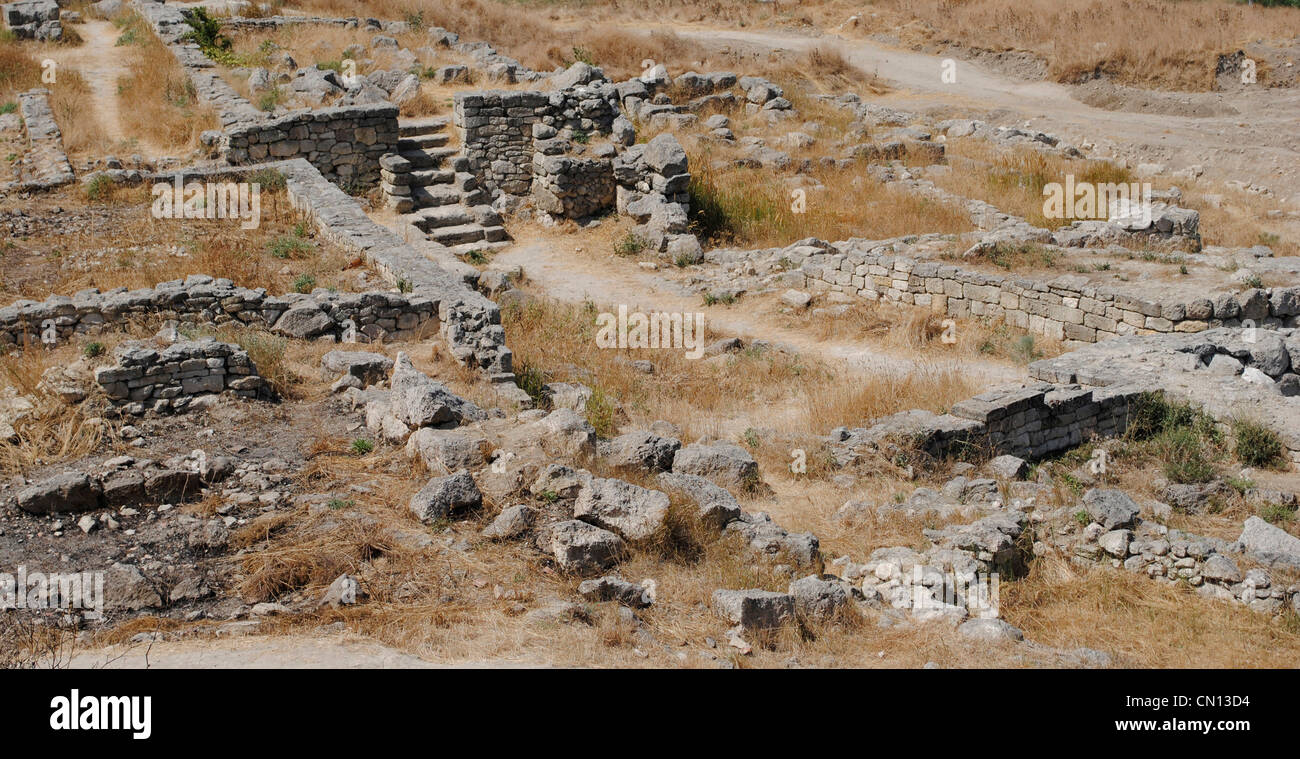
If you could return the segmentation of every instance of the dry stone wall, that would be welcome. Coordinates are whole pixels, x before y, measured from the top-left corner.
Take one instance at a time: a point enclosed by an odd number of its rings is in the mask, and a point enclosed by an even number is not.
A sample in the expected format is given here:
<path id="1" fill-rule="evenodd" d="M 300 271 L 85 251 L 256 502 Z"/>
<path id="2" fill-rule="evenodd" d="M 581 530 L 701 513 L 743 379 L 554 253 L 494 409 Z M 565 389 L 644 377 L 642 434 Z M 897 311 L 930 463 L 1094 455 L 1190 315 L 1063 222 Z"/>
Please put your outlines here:
<path id="1" fill-rule="evenodd" d="M 1167 300 L 1131 289 L 1094 285 L 1082 276 L 1066 275 L 1047 281 L 981 272 L 949 264 L 893 254 L 891 244 L 857 241 L 829 244 L 811 240 L 791 247 L 786 254 L 797 269 L 794 285 L 821 291 L 836 291 L 923 307 L 955 317 L 986 317 L 1056 339 L 1090 342 L 1141 332 L 1193 333 L 1224 325 L 1240 325 L 1246 318 L 1261 326 L 1296 326 L 1300 313 L 1300 287 L 1253 288 L 1237 293 L 1225 292 L 1187 300 Z"/>
<path id="2" fill-rule="evenodd" d="M 273 160 L 300 157 L 306 159 L 327 178 L 337 183 L 375 184 L 380 180 L 380 157 L 397 150 L 398 134 L 398 107 L 390 104 L 343 106 L 296 113 L 260 123 L 237 126 L 228 130 L 223 142 L 227 161 L 237 166 Z"/>
<path id="3" fill-rule="evenodd" d="M 144 342 L 127 342 L 116 349 L 117 365 L 96 370 L 95 379 L 112 402 L 122 405 L 127 413 L 140 414 L 150 411 L 184 410 L 196 396 L 229 391 L 241 397 L 253 398 L 270 395 L 271 391 L 244 350 L 237 346 L 207 338 L 194 341 L 178 341 L 160 349 Z"/>
<path id="4" fill-rule="evenodd" d="M 870 428 L 838 428 L 830 433 L 830 444 L 839 464 L 850 464 L 867 449 L 885 449 L 895 446 L 918 449 L 936 458 L 963 458 L 991 454 L 1006 454 L 1034 460 L 1078 445 L 1091 438 L 1121 435 L 1127 428 L 1129 415 L 1135 400 L 1150 388 L 1136 384 L 1090 389 L 1074 385 L 1037 384 L 1004 386 L 954 404 L 949 413 L 940 415 L 920 410 L 901 412 L 876 421 Z"/>

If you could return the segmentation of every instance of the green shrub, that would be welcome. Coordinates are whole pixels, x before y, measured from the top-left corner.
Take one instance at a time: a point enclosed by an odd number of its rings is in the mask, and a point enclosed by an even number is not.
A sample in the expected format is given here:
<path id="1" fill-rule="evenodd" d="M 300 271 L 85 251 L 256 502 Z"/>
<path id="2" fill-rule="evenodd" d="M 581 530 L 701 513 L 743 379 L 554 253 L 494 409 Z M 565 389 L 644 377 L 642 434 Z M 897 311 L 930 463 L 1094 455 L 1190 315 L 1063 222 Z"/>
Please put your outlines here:
<path id="1" fill-rule="evenodd" d="M 314 249 L 314 244 L 291 236 L 280 236 L 268 243 L 267 251 L 274 257 L 281 259 L 290 259 L 303 257 Z"/>
<path id="2" fill-rule="evenodd" d="M 90 342 L 84 346 L 82 351 L 84 356 L 88 358 L 94 358 L 102 355 L 105 351 L 105 346 L 99 342 Z"/>
<path id="3" fill-rule="evenodd" d="M 221 22 L 210 15 L 204 7 L 197 7 L 184 17 L 190 31 L 181 36 L 180 40 L 195 42 L 206 56 L 216 61 L 226 63 L 233 62 L 232 41 L 221 32 Z"/>
<path id="4" fill-rule="evenodd" d="M 588 422 L 593 426 L 597 435 L 603 438 L 613 437 L 616 431 L 616 409 L 612 400 L 599 388 L 594 388 L 591 397 L 586 401 L 585 415 Z"/>
<path id="5" fill-rule="evenodd" d="M 295 278 L 293 286 L 296 293 L 309 293 L 316 287 L 316 279 L 310 274 L 304 273 Z"/>
<path id="6" fill-rule="evenodd" d="M 359 438 L 352 441 L 350 448 L 353 453 L 360 456 L 367 454 L 374 450 L 374 443 L 366 439 Z"/>
<path id="7" fill-rule="evenodd" d="M 1242 463 L 1253 467 L 1280 468 L 1286 461 L 1285 448 L 1278 434 L 1257 421 L 1242 418 L 1233 420 L 1232 425 L 1235 442 L 1235 454 Z"/>
<path id="8" fill-rule="evenodd" d="M 274 87 L 258 96 L 257 107 L 258 109 L 265 112 L 272 112 L 282 103 L 284 99 L 282 91 L 278 87 Z"/>
<path id="9" fill-rule="evenodd" d="M 614 244 L 614 253 L 619 256 L 627 257 L 636 256 L 646 249 L 648 244 L 644 239 L 632 232 L 628 232 Z"/>
<path id="10" fill-rule="evenodd" d="M 88 199 L 92 201 L 97 201 L 107 199 L 112 193 L 115 188 L 115 182 L 110 176 L 103 174 L 98 174 L 91 179 L 85 186 L 85 194 Z"/>
<path id="11" fill-rule="evenodd" d="M 516 384 L 529 395 L 537 408 L 549 408 L 549 399 L 546 395 L 544 387 L 549 381 L 546 373 L 533 366 L 517 361 L 515 366 Z"/>
<path id="12" fill-rule="evenodd" d="M 18 109 L 17 103 L 11 101 L 0 104 L 0 115 L 15 113 Z"/>
<path id="13" fill-rule="evenodd" d="M 257 184 L 260 190 L 272 191 L 276 191 L 285 189 L 287 185 L 287 179 L 281 172 L 275 169 L 268 169 L 264 168 L 256 171 L 249 175 L 248 180 L 251 184 Z"/>
<path id="14" fill-rule="evenodd" d="M 1178 483 L 1203 483 L 1213 478 L 1216 473 L 1212 457 L 1212 451 L 1208 450 L 1203 438 L 1187 427 L 1177 427 L 1165 431 L 1156 442 L 1156 449 L 1161 460 L 1164 474 L 1170 481 Z"/>

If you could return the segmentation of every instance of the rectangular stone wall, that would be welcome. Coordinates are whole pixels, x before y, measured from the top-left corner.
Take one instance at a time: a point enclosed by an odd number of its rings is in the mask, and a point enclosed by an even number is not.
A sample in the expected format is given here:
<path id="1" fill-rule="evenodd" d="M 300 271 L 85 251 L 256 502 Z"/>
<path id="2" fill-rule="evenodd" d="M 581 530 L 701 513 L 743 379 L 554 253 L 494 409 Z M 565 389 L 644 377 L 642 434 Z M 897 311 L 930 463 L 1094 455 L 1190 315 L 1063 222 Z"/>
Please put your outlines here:
<path id="1" fill-rule="evenodd" d="M 470 162 L 470 169 L 489 192 L 499 189 L 510 195 L 527 195 L 530 189 L 533 173 L 533 125 L 540 122 L 549 110 L 549 97 L 543 92 L 498 90 L 473 93 L 459 93 L 454 98 L 454 121 L 465 153 Z"/>
<path id="2" fill-rule="evenodd" d="M 1094 285 L 1083 276 L 1066 275 L 1047 281 L 984 273 L 938 262 L 874 252 L 834 248 L 809 255 L 799 268 L 809 289 L 837 291 L 924 307 L 955 317 L 986 317 L 1056 339 L 1093 342 L 1121 335 L 1149 332 L 1199 332 L 1216 326 L 1236 326 L 1249 319 L 1259 326 L 1295 326 L 1300 319 L 1300 287 L 1251 289 L 1238 293 L 1222 293 L 1186 300 L 1141 296 L 1115 287 Z"/>
<path id="3" fill-rule="evenodd" d="M 294 113 L 266 122 L 235 127 L 227 132 L 225 153 L 228 163 L 242 165 L 280 159 L 305 158 L 333 183 L 374 184 L 380 180 L 379 159 L 385 154 L 398 151 L 398 106 L 389 104 L 325 108 L 314 111 Z"/>

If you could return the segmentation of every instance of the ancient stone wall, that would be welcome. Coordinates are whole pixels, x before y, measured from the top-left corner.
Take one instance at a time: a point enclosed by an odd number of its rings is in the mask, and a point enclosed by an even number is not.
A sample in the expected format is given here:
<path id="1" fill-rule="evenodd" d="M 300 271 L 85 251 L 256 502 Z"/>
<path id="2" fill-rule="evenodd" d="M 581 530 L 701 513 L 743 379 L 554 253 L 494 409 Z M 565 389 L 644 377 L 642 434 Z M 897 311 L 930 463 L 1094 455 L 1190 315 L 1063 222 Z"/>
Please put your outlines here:
<path id="1" fill-rule="evenodd" d="M 924 307 L 955 317 L 977 316 L 1004 320 L 1010 325 L 1057 339 L 1090 342 L 1140 332 L 1197 332 L 1217 326 L 1241 324 L 1246 318 L 1261 326 L 1293 326 L 1300 312 L 1300 287 L 1250 289 L 1236 294 L 1224 293 L 1182 301 L 1164 301 L 1115 287 L 1094 285 L 1082 276 L 1066 275 L 1047 281 L 979 272 L 954 265 L 889 254 L 887 250 L 867 248 L 850 242 L 808 250 L 801 262 L 794 262 L 811 290 L 836 291 Z"/>
<path id="2" fill-rule="evenodd" d="M 234 127 L 228 131 L 226 158 L 231 164 L 242 165 L 269 160 L 304 157 L 327 178 L 334 182 L 372 184 L 380 180 L 379 158 L 398 149 L 398 107 L 390 104 L 373 105 L 335 107 L 291 114 L 265 122 Z"/>
<path id="3" fill-rule="evenodd" d="M 14 192 L 51 189 L 73 182 L 74 174 L 63 147 L 61 132 L 54 118 L 49 102 L 49 91 L 44 89 L 35 89 L 19 94 L 19 106 L 28 137 L 28 149 L 18 167 L 21 180 L 0 186 L 4 192 Z"/>
<path id="4" fill-rule="evenodd" d="M 117 365 L 98 369 L 94 378 L 112 402 L 123 406 L 127 413 L 142 414 L 148 411 L 183 410 L 197 396 L 229 391 L 239 396 L 251 398 L 270 395 L 270 390 L 245 351 L 238 346 L 207 338 L 194 341 L 178 341 L 161 348 L 142 342 L 132 341 L 119 346 L 116 351 Z"/>
<path id="5" fill-rule="evenodd" d="M 868 428 L 840 428 L 831 432 L 831 445 L 839 462 L 848 463 L 860 456 L 862 446 L 880 449 L 892 444 L 913 447 L 938 458 L 952 456 L 960 458 L 992 454 L 1008 454 L 1033 460 L 1074 447 L 1093 437 L 1109 437 L 1125 432 L 1132 404 L 1147 388 L 1138 384 L 1089 389 L 1074 385 L 1036 383 L 1026 386 L 1014 385 L 992 390 L 955 404 L 948 414 L 938 415 L 917 409 L 885 417 Z"/>

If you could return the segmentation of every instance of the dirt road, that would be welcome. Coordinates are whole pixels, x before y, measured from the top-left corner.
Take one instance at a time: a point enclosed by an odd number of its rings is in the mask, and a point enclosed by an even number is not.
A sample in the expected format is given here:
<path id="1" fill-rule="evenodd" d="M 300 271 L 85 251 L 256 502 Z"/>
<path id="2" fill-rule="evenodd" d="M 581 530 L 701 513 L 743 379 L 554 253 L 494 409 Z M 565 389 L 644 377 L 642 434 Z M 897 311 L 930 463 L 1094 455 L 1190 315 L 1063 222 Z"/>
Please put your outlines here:
<path id="1" fill-rule="evenodd" d="M 1031 123 L 1035 128 L 1063 136 L 1076 144 L 1095 143 L 1101 156 L 1110 152 L 1137 162 L 1164 163 L 1171 171 L 1198 165 L 1219 180 L 1235 179 L 1265 185 L 1300 209 L 1300 92 L 1292 89 L 1245 88 L 1239 92 L 1156 93 L 1116 90 L 1110 102 L 1133 110 L 1109 110 L 1079 101 L 1086 89 L 1046 81 L 1024 82 L 963 59 L 956 62 L 956 83 L 946 84 L 940 79 L 944 57 L 894 48 L 875 41 L 832 36 L 810 37 L 781 31 L 742 31 L 684 25 L 673 27 L 678 34 L 713 46 L 801 51 L 816 46 L 837 48 L 851 63 L 888 81 L 896 90 L 878 102 L 912 110 L 947 105 L 986 111 L 1005 109 L 1010 112 L 1000 123 Z M 1163 111 L 1221 114 L 1201 116 L 1146 112 L 1157 102 Z"/>

